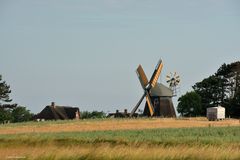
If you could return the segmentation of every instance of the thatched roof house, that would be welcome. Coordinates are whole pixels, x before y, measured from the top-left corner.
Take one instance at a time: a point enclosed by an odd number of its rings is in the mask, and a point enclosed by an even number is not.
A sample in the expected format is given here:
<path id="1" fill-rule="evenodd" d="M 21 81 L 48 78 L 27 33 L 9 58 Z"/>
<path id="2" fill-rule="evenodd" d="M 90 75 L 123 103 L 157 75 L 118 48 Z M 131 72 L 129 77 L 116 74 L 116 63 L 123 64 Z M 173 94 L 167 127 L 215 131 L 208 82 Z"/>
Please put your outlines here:
<path id="1" fill-rule="evenodd" d="M 34 119 L 38 119 L 53 120 L 60 120 L 75 119 L 79 119 L 80 117 L 80 112 L 78 107 L 60 106 L 55 105 L 55 104 L 53 101 L 52 104 L 45 107 L 41 112 L 34 116 Z"/>

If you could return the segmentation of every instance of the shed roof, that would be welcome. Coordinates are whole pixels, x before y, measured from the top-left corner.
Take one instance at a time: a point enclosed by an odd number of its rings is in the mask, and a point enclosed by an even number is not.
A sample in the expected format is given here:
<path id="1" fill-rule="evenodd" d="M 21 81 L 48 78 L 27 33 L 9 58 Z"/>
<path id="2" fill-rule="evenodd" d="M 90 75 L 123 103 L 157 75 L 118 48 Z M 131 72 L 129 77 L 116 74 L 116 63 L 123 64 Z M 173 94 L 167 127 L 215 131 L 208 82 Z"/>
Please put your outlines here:
<path id="1" fill-rule="evenodd" d="M 212 108 L 226 108 L 221 106 L 217 106 L 215 107 L 209 107 Z"/>

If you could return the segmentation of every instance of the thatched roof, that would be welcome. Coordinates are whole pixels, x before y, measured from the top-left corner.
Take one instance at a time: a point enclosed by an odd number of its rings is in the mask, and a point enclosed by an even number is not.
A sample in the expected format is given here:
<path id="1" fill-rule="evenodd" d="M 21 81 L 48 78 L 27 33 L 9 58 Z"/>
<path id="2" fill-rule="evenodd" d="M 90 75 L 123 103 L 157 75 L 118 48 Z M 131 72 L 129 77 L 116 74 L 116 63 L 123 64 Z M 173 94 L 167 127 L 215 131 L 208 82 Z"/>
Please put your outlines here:
<path id="1" fill-rule="evenodd" d="M 56 120 L 60 119 L 63 120 L 72 119 L 76 119 L 80 117 L 80 115 L 79 108 L 76 107 L 62 106 L 48 105 L 50 106 L 47 106 L 39 113 L 33 118 L 38 119 L 52 120 Z"/>

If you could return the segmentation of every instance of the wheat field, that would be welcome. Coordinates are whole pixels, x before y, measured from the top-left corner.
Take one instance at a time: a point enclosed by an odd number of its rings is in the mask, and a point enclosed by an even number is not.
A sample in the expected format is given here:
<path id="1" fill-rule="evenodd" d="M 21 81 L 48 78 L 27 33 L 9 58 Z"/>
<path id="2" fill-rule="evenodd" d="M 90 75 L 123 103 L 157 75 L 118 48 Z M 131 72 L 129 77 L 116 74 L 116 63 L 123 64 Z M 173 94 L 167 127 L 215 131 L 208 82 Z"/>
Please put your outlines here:
<path id="1" fill-rule="evenodd" d="M 77 131 L 81 132 L 88 131 L 92 131 L 115 130 L 122 130 L 143 129 L 166 128 L 178 128 L 199 127 L 203 127 L 216 126 L 214 127 L 223 126 L 240 126 L 240 120 L 234 119 L 227 119 L 223 121 L 209 121 L 205 118 L 201 117 L 199 118 L 186 118 L 182 119 L 166 118 L 150 118 L 128 119 L 104 119 L 82 120 L 58 121 L 35 122 L 21 123 L 4 125 L 0 126 L 0 134 L 14 134 L 25 133 L 29 133 L 60 132 L 72 132 Z"/>
<path id="2" fill-rule="evenodd" d="M 88 146 L 84 145 L 75 147 L 61 147 L 53 145 L 43 146 L 16 147 L 6 148 L 1 148 L 0 154 L 3 159 L 17 158 L 26 159 L 67 159 L 71 160 L 88 159 L 126 159 L 130 160 L 135 159 L 164 159 L 168 160 L 181 159 L 195 159 L 199 160 L 208 159 L 229 159 L 238 160 L 240 157 L 240 150 L 234 146 L 231 146 L 226 148 L 222 147 L 210 146 L 197 146 L 193 147 L 185 146 L 167 147 L 157 146 L 142 146 L 136 147 L 116 145 L 117 146 L 112 146 L 108 144 L 101 144 L 103 145 L 91 146 L 93 145 Z"/>
<path id="3" fill-rule="evenodd" d="M 230 119 L 222 121 L 209 122 L 204 118 L 178 119 L 169 119 L 147 118 L 145 119 L 105 119 L 69 121 L 35 122 L 1 125 L 0 128 L 0 159 L 46 159 L 48 160 L 63 159 L 75 160 L 88 159 L 167 159 L 165 160 L 181 159 L 185 160 L 190 159 L 230 159 L 236 160 L 240 159 L 240 125 L 239 120 L 234 119 Z"/>

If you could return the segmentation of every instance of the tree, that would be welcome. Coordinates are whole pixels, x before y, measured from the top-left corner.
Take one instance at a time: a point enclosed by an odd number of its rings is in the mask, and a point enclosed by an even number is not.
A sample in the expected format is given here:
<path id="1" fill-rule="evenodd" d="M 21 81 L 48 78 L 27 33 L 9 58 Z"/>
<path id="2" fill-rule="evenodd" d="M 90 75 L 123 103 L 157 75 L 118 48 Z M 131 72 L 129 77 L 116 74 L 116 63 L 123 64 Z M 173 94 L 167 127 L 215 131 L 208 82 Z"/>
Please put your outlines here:
<path id="1" fill-rule="evenodd" d="M 30 121 L 32 118 L 33 114 L 31 114 L 29 110 L 25 109 L 27 108 L 25 107 L 20 106 L 15 108 L 12 110 L 12 121 L 15 122 L 19 122 Z"/>
<path id="2" fill-rule="evenodd" d="M 5 83 L 7 82 L 3 81 L 2 82 L 2 77 L 0 74 L 0 103 L 1 101 L 6 102 L 11 102 L 12 101 L 9 96 L 10 92 L 11 94 L 10 86 Z"/>
<path id="3" fill-rule="evenodd" d="M 233 62 L 235 63 L 228 64 L 224 64 L 218 69 L 216 73 L 204 79 L 200 82 L 197 82 L 193 87 L 194 91 L 198 94 L 200 95 L 202 103 L 202 111 L 201 115 L 205 115 L 206 113 L 206 108 L 215 106 L 220 105 L 224 106 L 226 109 L 226 114 L 232 116 L 236 117 L 240 117 L 240 101 L 238 97 L 239 97 L 240 93 L 240 62 Z"/>
<path id="4" fill-rule="evenodd" d="M 11 119 L 11 110 L 8 105 L 2 105 L 1 102 L 10 102 L 12 101 L 9 96 L 10 92 L 11 94 L 10 86 L 5 83 L 7 82 L 3 81 L 2 82 L 2 77 L 0 74 L 0 122 L 3 123 L 6 121 L 10 121 Z"/>
<path id="5" fill-rule="evenodd" d="M 0 123 L 5 123 L 6 121 L 10 121 L 12 119 L 11 110 L 9 109 L 0 107 Z"/>
<path id="6" fill-rule="evenodd" d="M 80 115 L 81 119 L 99 118 L 105 118 L 106 116 L 106 115 L 102 110 L 101 112 L 97 111 L 93 111 L 91 112 L 87 111 L 83 111 L 83 113 L 82 111 Z"/>
<path id="7" fill-rule="evenodd" d="M 239 79 L 237 75 L 239 74 L 240 70 L 236 69 L 239 67 L 240 67 L 240 62 L 236 62 L 227 65 L 224 63 L 217 71 L 214 76 L 221 78 L 221 79 L 223 82 L 222 86 L 223 96 L 224 94 L 222 101 L 224 101 L 224 99 L 229 99 L 233 97 L 234 97 L 235 92 L 238 90 L 237 83 L 240 80 L 236 80 Z"/>
<path id="8" fill-rule="evenodd" d="M 213 75 L 209 77 L 200 82 L 197 82 L 193 87 L 194 91 L 201 97 L 201 101 L 202 105 L 201 114 L 199 115 L 206 115 L 206 110 L 208 107 L 212 107 L 221 104 L 222 100 L 225 96 L 225 90 L 223 90 L 223 83 L 224 83 L 222 79 L 216 76 Z"/>
<path id="9" fill-rule="evenodd" d="M 1 102 L 11 102 L 12 100 L 11 98 L 10 100 L 9 94 L 11 93 L 10 86 L 5 83 L 7 82 L 3 81 L 2 82 L 2 77 L 0 74 L 0 122 L 3 123 L 6 121 L 19 122 L 27 121 L 31 120 L 32 116 L 32 115 L 29 110 L 28 111 L 25 107 L 19 106 L 16 105 L 18 104 L 1 104 Z"/>
<path id="10" fill-rule="evenodd" d="M 106 117 L 106 115 L 102 110 L 101 112 L 97 111 L 93 111 L 91 114 L 91 117 L 94 118 L 102 118 Z"/>
<path id="11" fill-rule="evenodd" d="M 178 101 L 179 102 L 177 107 L 177 111 L 183 116 L 198 116 L 202 114 L 201 98 L 196 92 L 192 91 L 193 92 L 188 92 L 184 95 L 179 98 Z"/>
<path id="12" fill-rule="evenodd" d="M 238 91 L 233 98 L 229 100 L 228 106 L 229 110 L 229 115 L 232 117 L 236 117 L 236 118 L 240 117 L 240 91 Z"/>

